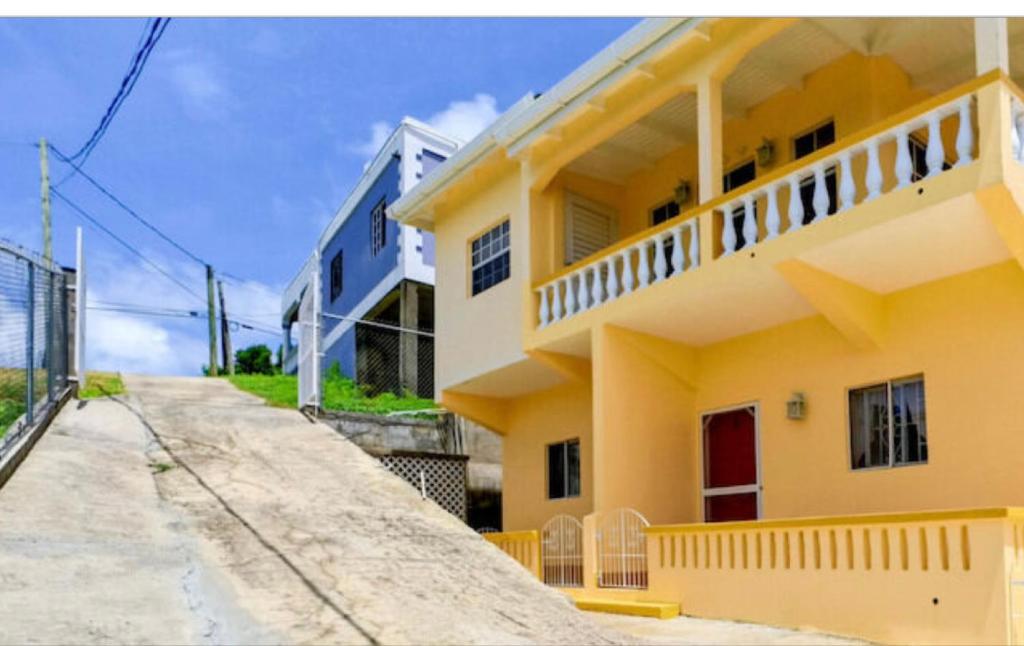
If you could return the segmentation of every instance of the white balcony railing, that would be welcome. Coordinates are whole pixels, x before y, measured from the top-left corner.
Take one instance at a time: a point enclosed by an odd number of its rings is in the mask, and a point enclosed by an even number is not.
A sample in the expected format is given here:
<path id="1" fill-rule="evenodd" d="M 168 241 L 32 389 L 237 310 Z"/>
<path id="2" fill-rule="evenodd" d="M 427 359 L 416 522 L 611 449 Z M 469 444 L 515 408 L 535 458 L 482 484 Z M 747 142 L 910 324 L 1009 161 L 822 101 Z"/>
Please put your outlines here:
<path id="1" fill-rule="evenodd" d="M 534 286 L 537 299 L 537 328 L 544 328 L 686 272 L 713 261 L 843 213 L 886 194 L 907 188 L 914 182 L 972 163 L 977 157 L 974 116 L 977 90 L 997 80 L 991 73 L 933 98 L 866 130 L 790 164 L 676 218 L 620 242 Z M 1012 95 L 1010 134 L 1014 158 L 1024 164 L 1024 94 L 1011 85 Z M 830 190 L 828 177 L 835 173 L 834 187 Z M 801 196 L 801 187 L 810 194 L 810 199 Z"/>
<path id="2" fill-rule="evenodd" d="M 700 263 L 698 221 L 694 218 L 663 228 L 656 228 L 646 237 L 580 267 L 537 288 L 539 296 L 539 328 L 550 324 L 570 317 L 632 292 L 698 267 Z"/>

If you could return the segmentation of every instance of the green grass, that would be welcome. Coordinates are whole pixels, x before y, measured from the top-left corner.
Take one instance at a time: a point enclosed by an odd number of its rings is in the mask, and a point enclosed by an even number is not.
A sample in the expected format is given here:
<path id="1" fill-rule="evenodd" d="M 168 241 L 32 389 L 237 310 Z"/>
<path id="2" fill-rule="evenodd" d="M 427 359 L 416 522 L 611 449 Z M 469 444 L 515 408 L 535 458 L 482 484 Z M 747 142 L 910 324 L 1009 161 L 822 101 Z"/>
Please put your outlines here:
<path id="1" fill-rule="evenodd" d="M 125 392 L 124 384 L 119 373 L 103 372 L 88 372 L 86 375 L 86 382 L 83 388 L 79 388 L 79 399 L 89 399 L 113 395 L 121 394 Z"/>
<path id="2" fill-rule="evenodd" d="M 325 410 L 380 414 L 385 414 L 394 412 L 433 409 L 437 407 L 434 401 L 409 395 L 399 396 L 392 393 L 385 393 L 375 396 L 370 396 L 350 379 L 341 376 L 330 369 L 324 379 L 323 406 Z M 257 395 L 273 406 L 287 408 L 297 408 L 297 376 L 287 375 L 234 375 L 226 378 L 234 385 L 240 389 Z"/>
<path id="3" fill-rule="evenodd" d="M 4 435 L 10 426 L 25 412 L 26 386 L 26 372 L 22 369 L 0 369 L 0 438 Z"/>

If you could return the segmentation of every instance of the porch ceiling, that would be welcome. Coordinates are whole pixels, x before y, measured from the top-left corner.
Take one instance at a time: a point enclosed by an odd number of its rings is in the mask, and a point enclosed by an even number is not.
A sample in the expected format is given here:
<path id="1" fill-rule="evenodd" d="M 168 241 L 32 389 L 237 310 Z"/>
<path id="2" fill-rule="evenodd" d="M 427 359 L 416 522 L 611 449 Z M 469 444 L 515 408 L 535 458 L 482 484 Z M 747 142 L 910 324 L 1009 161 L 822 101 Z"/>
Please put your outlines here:
<path id="1" fill-rule="evenodd" d="M 891 18 L 820 18 L 801 20 L 749 52 L 723 83 L 723 109 L 726 119 L 743 117 L 746 111 L 785 89 L 800 89 L 807 74 L 853 51 L 866 56 L 888 56 L 908 74 L 913 84 L 934 94 L 974 76 L 973 20 L 966 18 L 895 19 Z M 654 163 L 682 145 L 696 142 L 696 96 L 692 93 L 679 95 L 570 163 L 567 170 L 623 185 L 631 175 L 651 167 Z M 1009 24 L 1011 71 L 1024 73 L 1024 19 L 1010 19 Z"/>

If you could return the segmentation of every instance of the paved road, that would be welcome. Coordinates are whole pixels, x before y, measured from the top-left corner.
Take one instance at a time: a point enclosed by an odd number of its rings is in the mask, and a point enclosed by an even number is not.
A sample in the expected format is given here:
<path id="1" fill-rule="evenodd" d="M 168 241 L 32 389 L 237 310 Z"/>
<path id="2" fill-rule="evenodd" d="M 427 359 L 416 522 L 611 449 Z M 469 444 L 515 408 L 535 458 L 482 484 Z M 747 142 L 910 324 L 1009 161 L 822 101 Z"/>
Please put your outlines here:
<path id="1" fill-rule="evenodd" d="M 218 379 L 128 377 L 128 397 L 69 404 L 0 494 L 0 639 L 6 643 L 612 643 L 625 638 L 574 609 L 565 598 L 535 581 L 527 572 L 326 426 L 313 424 L 294 411 L 270 408 Z"/>

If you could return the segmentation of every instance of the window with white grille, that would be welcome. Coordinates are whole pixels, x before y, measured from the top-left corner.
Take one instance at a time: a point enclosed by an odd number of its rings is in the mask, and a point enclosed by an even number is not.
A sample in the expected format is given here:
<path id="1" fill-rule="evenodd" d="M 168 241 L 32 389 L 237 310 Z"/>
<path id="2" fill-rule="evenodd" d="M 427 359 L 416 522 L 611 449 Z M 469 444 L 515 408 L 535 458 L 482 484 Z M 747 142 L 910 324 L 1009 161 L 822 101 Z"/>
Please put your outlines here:
<path id="1" fill-rule="evenodd" d="M 851 390 L 849 394 L 849 404 L 851 467 L 857 469 L 888 467 L 927 462 L 928 458 L 924 382 L 922 377 L 918 376 Z"/>
<path id="2" fill-rule="evenodd" d="M 377 256 L 386 244 L 386 218 L 385 214 L 386 208 L 386 202 L 383 198 L 373 209 L 371 213 L 371 245 L 372 255 Z"/>
<path id="3" fill-rule="evenodd" d="M 510 224 L 507 219 L 471 242 L 471 271 L 472 295 L 474 296 L 509 278 L 510 274 Z"/>

